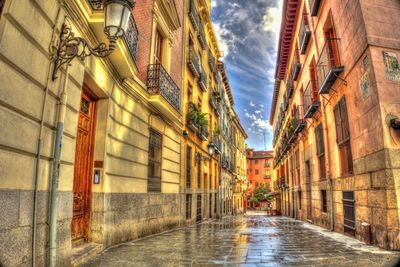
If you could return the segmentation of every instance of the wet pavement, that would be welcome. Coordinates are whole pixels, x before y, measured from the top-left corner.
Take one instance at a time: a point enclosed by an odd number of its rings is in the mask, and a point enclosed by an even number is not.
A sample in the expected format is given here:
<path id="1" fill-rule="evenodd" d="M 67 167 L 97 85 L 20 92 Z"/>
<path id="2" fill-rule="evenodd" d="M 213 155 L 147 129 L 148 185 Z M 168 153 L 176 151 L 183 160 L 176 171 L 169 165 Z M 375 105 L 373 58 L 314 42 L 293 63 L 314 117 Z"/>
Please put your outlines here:
<path id="1" fill-rule="evenodd" d="M 123 244 L 108 250 L 84 266 L 203 266 L 394 266 L 396 260 L 400 258 L 400 253 L 381 250 L 375 247 L 367 246 L 356 240 L 309 224 L 283 217 L 269 217 L 258 214 L 228 218 L 221 221 L 209 221 L 196 226 L 181 229 Z"/>

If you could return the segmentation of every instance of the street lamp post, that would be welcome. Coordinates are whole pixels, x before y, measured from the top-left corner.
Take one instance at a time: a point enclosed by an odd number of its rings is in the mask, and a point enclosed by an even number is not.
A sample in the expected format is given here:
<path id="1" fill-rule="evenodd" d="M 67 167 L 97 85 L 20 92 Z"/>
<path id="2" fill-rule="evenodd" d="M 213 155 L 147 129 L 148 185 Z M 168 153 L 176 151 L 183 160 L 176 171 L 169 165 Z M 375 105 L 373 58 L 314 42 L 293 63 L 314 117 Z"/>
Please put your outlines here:
<path id="1" fill-rule="evenodd" d="M 67 102 L 67 98 L 68 68 L 71 62 L 74 58 L 78 58 L 82 60 L 91 55 L 103 58 L 109 56 L 115 49 L 117 40 L 125 35 L 129 26 L 129 21 L 134 4 L 132 0 L 104 0 L 104 6 L 105 14 L 104 31 L 109 41 L 109 48 L 106 44 L 101 43 L 96 47 L 92 47 L 88 44 L 87 40 L 81 37 L 76 37 L 71 28 L 65 21 L 62 27 L 57 49 L 54 58 L 54 63 L 52 77 L 53 82 L 57 77 L 56 75 L 62 66 L 66 65 L 65 78 L 61 94 L 58 115 L 56 134 L 55 147 L 53 157 L 53 168 L 51 180 L 50 220 L 49 225 L 49 266 L 52 267 L 56 266 L 57 246 L 57 223 L 58 211 L 57 206 L 60 160 L 62 144 L 62 139 Z"/>

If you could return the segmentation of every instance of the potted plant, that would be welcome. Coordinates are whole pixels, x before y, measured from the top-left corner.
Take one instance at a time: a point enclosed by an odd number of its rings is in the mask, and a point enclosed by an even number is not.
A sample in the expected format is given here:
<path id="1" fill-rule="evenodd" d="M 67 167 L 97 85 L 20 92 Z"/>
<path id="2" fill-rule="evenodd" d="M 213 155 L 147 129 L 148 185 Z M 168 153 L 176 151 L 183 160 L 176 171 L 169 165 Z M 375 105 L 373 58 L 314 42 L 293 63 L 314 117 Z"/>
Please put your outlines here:
<path id="1" fill-rule="evenodd" d="M 191 108 L 187 115 L 187 127 L 191 129 L 192 131 L 197 132 L 198 130 L 197 123 L 196 123 L 198 119 L 198 111 L 196 109 L 192 108 Z"/>

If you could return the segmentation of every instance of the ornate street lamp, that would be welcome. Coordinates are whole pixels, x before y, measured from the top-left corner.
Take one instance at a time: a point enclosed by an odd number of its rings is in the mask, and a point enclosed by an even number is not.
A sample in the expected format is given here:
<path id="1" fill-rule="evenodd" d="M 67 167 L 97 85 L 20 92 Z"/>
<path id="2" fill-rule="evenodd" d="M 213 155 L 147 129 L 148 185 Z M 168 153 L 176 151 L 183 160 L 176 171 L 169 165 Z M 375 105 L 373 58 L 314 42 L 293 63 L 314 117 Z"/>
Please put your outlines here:
<path id="1" fill-rule="evenodd" d="M 109 56 L 115 49 L 117 40 L 125 35 L 129 26 L 129 21 L 134 4 L 133 0 L 105 0 L 104 3 L 105 16 L 104 27 L 104 31 L 109 41 L 109 48 L 105 43 L 101 43 L 96 47 L 90 47 L 87 41 L 81 37 L 76 37 L 71 28 L 65 22 L 63 25 L 60 34 L 60 38 L 56 55 L 52 78 L 54 81 L 57 77 L 56 74 L 60 67 L 66 64 L 68 65 L 73 59 L 77 57 L 83 60 L 88 56 L 92 55 L 103 58 Z"/>
<path id="2" fill-rule="evenodd" d="M 209 143 L 207 147 L 208 147 L 208 152 L 211 157 L 214 153 L 215 147 L 215 146 L 213 142 Z"/>

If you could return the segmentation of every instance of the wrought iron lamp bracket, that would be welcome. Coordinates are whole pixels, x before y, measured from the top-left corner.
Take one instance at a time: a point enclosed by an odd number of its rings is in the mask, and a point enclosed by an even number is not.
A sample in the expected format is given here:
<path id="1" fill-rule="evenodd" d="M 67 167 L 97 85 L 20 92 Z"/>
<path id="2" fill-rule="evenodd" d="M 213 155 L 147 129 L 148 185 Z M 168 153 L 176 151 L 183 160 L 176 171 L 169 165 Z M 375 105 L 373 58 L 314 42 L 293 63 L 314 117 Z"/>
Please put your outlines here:
<path id="1" fill-rule="evenodd" d="M 102 58 L 109 56 L 115 49 L 118 37 L 109 37 L 109 47 L 105 43 L 101 43 L 96 47 L 91 47 L 85 39 L 81 37 L 76 37 L 71 28 L 66 22 L 62 26 L 58 43 L 58 47 L 55 53 L 54 64 L 52 76 L 53 82 L 57 77 L 56 75 L 58 70 L 65 64 L 69 65 L 74 58 L 78 58 L 82 61 L 87 57 L 91 55 Z"/>

